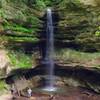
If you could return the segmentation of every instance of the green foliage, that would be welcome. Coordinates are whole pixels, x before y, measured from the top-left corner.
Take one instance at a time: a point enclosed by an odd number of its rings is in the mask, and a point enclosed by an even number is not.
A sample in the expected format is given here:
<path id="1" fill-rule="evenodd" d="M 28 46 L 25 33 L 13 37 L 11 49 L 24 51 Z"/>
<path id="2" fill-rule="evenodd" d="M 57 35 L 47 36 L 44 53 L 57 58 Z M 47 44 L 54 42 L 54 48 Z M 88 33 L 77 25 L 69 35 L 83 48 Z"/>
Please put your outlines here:
<path id="1" fill-rule="evenodd" d="M 38 38 L 34 37 L 19 37 L 15 36 L 17 37 L 11 36 L 2 36 L 0 37 L 2 41 L 11 42 L 31 42 L 35 43 L 35 42 L 39 41 Z"/>
<path id="2" fill-rule="evenodd" d="M 58 23 L 58 30 L 56 35 L 54 36 L 56 37 L 61 41 L 60 39 L 62 39 L 62 41 L 64 41 L 70 45 L 73 45 L 70 43 L 72 43 L 79 46 L 78 49 L 79 50 L 91 52 L 96 51 L 100 51 L 100 37 L 99 39 L 100 35 L 99 35 L 100 33 L 98 28 L 97 30 L 97 28 L 100 23 L 99 24 L 100 20 L 99 15 L 100 7 L 96 7 L 88 6 L 82 4 L 78 1 L 77 3 L 77 0 L 62 0 L 62 2 L 58 5 L 57 6 L 59 17 L 59 19 L 61 19 Z"/>
<path id="3" fill-rule="evenodd" d="M 5 30 L 9 30 L 16 31 L 24 33 L 33 33 L 33 29 L 30 29 L 16 24 L 7 24 L 9 25 L 4 25 Z"/>
<path id="4" fill-rule="evenodd" d="M 35 25 L 35 27 L 39 27 L 41 23 L 41 22 L 38 18 L 31 15 L 32 16 L 28 15 L 27 20 L 27 22 L 32 24 L 34 28 Z"/>
<path id="5" fill-rule="evenodd" d="M 25 42 L 34 42 L 38 41 L 38 38 L 34 36 L 36 35 L 34 33 L 38 30 L 35 28 L 36 29 L 32 28 L 28 28 L 24 26 L 22 25 L 24 24 L 20 25 L 22 24 L 11 23 L 5 20 L 5 23 L 3 23 L 4 30 L 10 30 L 10 34 L 12 34 L 8 36 L 6 35 L 7 36 L 4 35 L 0 37 L 1 39 L 1 40 L 5 41 L 3 40 L 7 41 L 11 41 L 22 42 L 24 41 Z"/>
<path id="6" fill-rule="evenodd" d="M 33 13 L 36 12 L 33 8 L 29 8 L 27 4 L 29 0 L 1 0 L 0 3 L 1 7 L 0 12 L 0 17 L 2 21 L 3 19 L 3 25 L 2 23 L 3 29 L 3 31 L 8 30 L 10 30 L 10 33 L 13 35 L 9 36 L 1 36 L 0 39 L 1 37 L 3 41 L 6 40 L 4 41 L 9 41 L 24 42 L 34 42 L 38 41 L 37 37 L 35 37 L 36 34 L 39 29 L 38 29 L 40 26 L 40 21 L 38 17 Z M 10 22 L 7 20 L 11 19 L 13 21 L 14 19 L 14 22 Z M 38 11 L 37 12 L 38 14 Z"/>
<path id="7" fill-rule="evenodd" d="M 2 41 L 11 42 L 9 41 L 20 42 L 37 42 L 38 40 L 38 38 L 36 36 L 36 32 L 38 29 L 37 28 L 33 28 L 33 26 L 29 28 L 26 26 L 24 26 L 24 23 L 19 23 L 21 24 L 18 23 L 10 22 L 6 20 L 5 20 L 3 24 L 3 29 L 6 30 L 10 31 L 10 35 L 5 35 L 4 33 L 4 35 L 0 37 L 0 40 L 2 40 L 1 44 L 2 42 L 5 43 Z"/>
<path id="8" fill-rule="evenodd" d="M 6 0 L 0 0 L 0 8 L 4 7 L 6 4 L 7 3 Z"/>
<path id="9" fill-rule="evenodd" d="M 36 0 L 36 5 L 38 9 L 38 6 L 41 10 L 42 9 L 46 7 L 45 3 L 41 0 Z"/>
<path id="10" fill-rule="evenodd" d="M 65 8 L 66 9 L 67 7 L 67 10 L 71 9 L 76 10 L 80 10 L 78 9 L 80 6 L 80 1 L 78 0 L 61 0 L 63 1 L 58 4 L 59 8 Z"/>
<path id="11" fill-rule="evenodd" d="M 3 18 L 12 19 L 17 19 L 25 22 L 28 24 L 19 24 L 20 22 L 18 24 L 14 23 L 9 23 L 8 21 L 5 25 L 4 23 L 4 29 L 6 30 L 8 29 L 13 31 L 11 32 L 14 32 L 18 34 L 22 34 L 24 33 L 29 35 L 32 34 L 32 35 L 32 37 L 26 37 L 28 36 L 22 37 L 15 36 L 17 37 L 9 36 L 10 37 L 5 36 L 5 40 L 6 39 L 10 41 L 27 41 L 25 42 L 34 41 L 34 42 L 39 40 L 34 36 L 36 36 L 35 33 L 36 33 L 39 34 L 37 32 L 42 25 L 43 24 L 41 20 L 38 18 L 44 16 L 40 13 L 44 12 L 47 7 L 55 7 L 58 12 L 60 21 L 58 23 L 58 32 L 56 36 L 66 39 L 62 41 L 64 41 L 68 40 L 70 42 L 74 41 L 73 42 L 78 44 L 85 51 L 87 49 L 91 49 L 95 48 L 98 52 L 100 50 L 99 47 L 99 41 L 98 37 L 100 36 L 99 28 L 95 33 L 95 35 L 94 36 L 94 32 L 96 29 L 97 22 L 99 22 L 99 20 L 95 20 L 98 18 L 99 19 L 97 15 L 99 15 L 99 11 L 100 9 L 98 8 L 82 5 L 80 2 L 80 0 L 6 0 L 2 0 L 4 3 L 1 2 L 1 6 L 2 4 L 0 11 L 2 17 L 3 15 Z M 68 26 L 71 29 L 67 29 Z M 95 46 L 94 44 L 95 42 Z M 18 2 L 20 3 L 17 3 Z M 37 16 L 38 15 L 40 16 Z"/>
<path id="12" fill-rule="evenodd" d="M 9 51 L 8 55 L 10 59 L 12 64 L 14 67 L 15 68 L 31 68 L 32 66 L 32 57 L 31 56 L 27 54 L 27 55 L 22 51 L 17 52 L 16 50 L 16 52 L 12 51 Z"/>
<path id="13" fill-rule="evenodd" d="M 100 36 L 100 30 L 95 32 L 95 36 Z"/>
<path id="14" fill-rule="evenodd" d="M 6 83 L 4 81 L 0 81 L 0 91 L 4 91 L 7 87 Z"/>
<path id="15" fill-rule="evenodd" d="M 93 53 L 89 53 L 77 51 L 70 49 L 66 49 L 68 48 L 64 49 L 57 50 L 56 55 L 57 59 L 59 59 L 68 63 L 74 63 L 78 64 L 82 65 L 80 64 L 86 65 L 84 64 L 89 64 L 90 61 L 91 66 L 96 67 L 98 66 L 99 69 L 100 67 L 99 68 L 100 64 L 100 63 L 96 63 L 98 62 L 95 63 L 96 60 L 99 62 L 98 60 L 100 57 L 100 52 Z"/>
<path id="16" fill-rule="evenodd" d="M 0 9 L 0 18 L 2 18 L 2 19 L 7 17 L 7 15 L 3 12 L 6 12 L 2 9 Z"/>
<path id="17" fill-rule="evenodd" d="M 29 33 L 35 35 L 32 33 L 34 33 L 39 29 L 37 28 L 38 26 L 34 26 L 33 23 L 30 28 L 24 25 L 24 23 L 20 24 L 22 23 L 18 23 L 18 24 L 13 22 L 9 22 L 5 20 L 5 22 L 3 24 L 4 29 L 6 30 L 10 30 L 16 32 L 24 33 L 28 34 Z M 31 24 L 33 21 L 33 20 L 36 21 L 36 19 L 32 18 L 34 19 L 30 19 L 27 21 L 30 21 L 26 23 Z M 36 23 L 36 25 L 38 24 L 38 20 Z M 30 22 L 31 20 L 31 23 Z"/>
<path id="18" fill-rule="evenodd" d="M 100 35 L 100 26 L 99 26 L 97 31 L 95 32 L 95 36 L 99 37 Z"/>

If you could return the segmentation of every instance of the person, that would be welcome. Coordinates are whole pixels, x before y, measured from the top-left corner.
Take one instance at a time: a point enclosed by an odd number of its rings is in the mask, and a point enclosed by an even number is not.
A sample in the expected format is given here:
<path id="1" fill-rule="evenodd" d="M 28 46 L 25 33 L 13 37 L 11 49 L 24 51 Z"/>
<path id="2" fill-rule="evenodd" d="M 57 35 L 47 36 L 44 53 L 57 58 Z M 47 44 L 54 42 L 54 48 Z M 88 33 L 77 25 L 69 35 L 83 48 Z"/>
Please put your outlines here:
<path id="1" fill-rule="evenodd" d="M 16 90 L 13 84 L 10 89 L 11 91 L 12 96 L 12 100 L 16 100 L 16 96 L 15 98 L 16 94 Z"/>
<path id="2" fill-rule="evenodd" d="M 27 93 L 28 93 L 28 97 L 31 97 L 32 95 L 32 89 L 30 88 L 28 88 Z"/>
<path id="3" fill-rule="evenodd" d="M 16 91 L 15 87 L 13 86 L 15 85 L 12 85 L 10 91 L 11 89 L 11 94 L 14 95 L 15 95 Z"/>

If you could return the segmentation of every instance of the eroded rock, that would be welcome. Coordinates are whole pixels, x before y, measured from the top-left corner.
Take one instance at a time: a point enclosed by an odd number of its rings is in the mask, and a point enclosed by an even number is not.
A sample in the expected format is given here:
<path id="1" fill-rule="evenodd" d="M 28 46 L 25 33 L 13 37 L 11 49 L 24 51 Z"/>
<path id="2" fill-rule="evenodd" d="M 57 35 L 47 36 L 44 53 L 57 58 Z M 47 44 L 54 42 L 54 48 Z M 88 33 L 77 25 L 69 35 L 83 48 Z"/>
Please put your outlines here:
<path id="1" fill-rule="evenodd" d="M 11 71 L 10 62 L 9 58 L 7 54 L 7 51 L 3 50 L 0 50 L 0 70 L 3 75 L 7 74 Z"/>

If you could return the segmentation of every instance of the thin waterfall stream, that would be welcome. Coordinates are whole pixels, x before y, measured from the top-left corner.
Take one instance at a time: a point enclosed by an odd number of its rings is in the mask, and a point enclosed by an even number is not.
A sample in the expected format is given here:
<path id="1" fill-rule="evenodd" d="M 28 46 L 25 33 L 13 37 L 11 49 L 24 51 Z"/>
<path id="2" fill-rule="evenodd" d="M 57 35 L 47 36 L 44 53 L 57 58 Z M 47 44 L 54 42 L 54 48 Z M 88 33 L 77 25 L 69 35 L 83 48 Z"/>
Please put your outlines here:
<path id="1" fill-rule="evenodd" d="M 48 80 L 46 82 L 46 86 L 45 90 L 50 91 L 54 91 L 55 89 L 54 85 L 55 81 L 54 72 L 54 29 L 53 24 L 52 11 L 49 7 L 47 10 L 47 21 L 46 36 L 46 54 L 45 58 L 46 64 L 46 69 L 48 76 Z"/>

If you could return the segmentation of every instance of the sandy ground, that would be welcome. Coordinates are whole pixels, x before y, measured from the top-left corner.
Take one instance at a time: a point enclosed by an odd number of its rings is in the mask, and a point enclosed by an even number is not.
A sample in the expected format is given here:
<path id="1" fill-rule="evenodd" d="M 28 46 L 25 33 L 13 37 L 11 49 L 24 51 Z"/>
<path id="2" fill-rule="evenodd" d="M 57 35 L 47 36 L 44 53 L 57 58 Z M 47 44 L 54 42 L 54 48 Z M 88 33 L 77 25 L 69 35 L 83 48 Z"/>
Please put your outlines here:
<path id="1" fill-rule="evenodd" d="M 11 94 L 8 94 L 0 96 L 0 100 L 11 100 L 12 99 L 12 95 Z"/>

